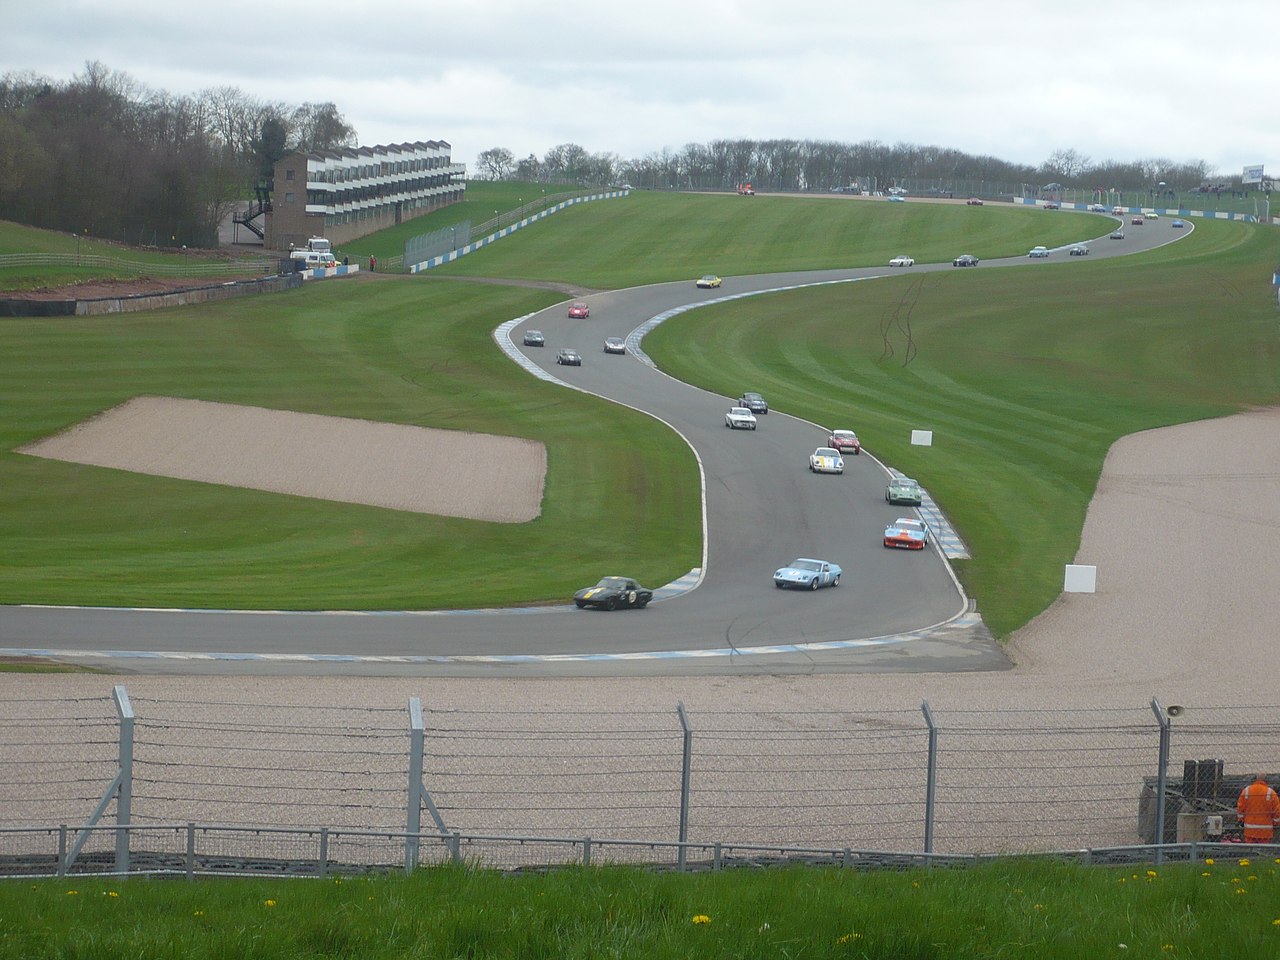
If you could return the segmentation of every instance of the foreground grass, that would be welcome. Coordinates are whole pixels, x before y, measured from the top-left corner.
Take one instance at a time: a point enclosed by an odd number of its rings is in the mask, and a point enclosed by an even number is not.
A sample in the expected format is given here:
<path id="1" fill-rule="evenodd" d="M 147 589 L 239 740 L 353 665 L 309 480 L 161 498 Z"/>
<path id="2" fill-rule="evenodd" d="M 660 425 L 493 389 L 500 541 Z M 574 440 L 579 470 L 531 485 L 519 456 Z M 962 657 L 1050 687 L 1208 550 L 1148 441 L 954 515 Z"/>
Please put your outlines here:
<path id="1" fill-rule="evenodd" d="M 1123 260 L 1047 265 L 1045 269 L 965 271 L 793 292 L 690 311 L 668 322 L 646 338 L 645 349 L 668 373 L 729 396 L 746 384 L 763 391 L 775 408 L 832 426 L 852 426 L 872 453 L 922 481 L 942 506 L 969 546 L 973 559 L 955 564 L 991 629 L 1001 636 L 1029 621 L 1060 593 L 1063 564 L 1072 562 L 1106 452 L 1118 438 L 1142 430 L 1217 416 L 1280 401 L 1280 341 L 1272 289 L 1265 271 L 1276 255 L 1276 236 L 1267 228 L 1205 222 L 1186 240 L 1156 252 Z M 933 447 L 911 446 L 911 429 L 934 430 Z"/>
<path id="2" fill-rule="evenodd" d="M 875 873 L 806 868 L 676 875 L 617 868 L 574 869 L 515 876 L 480 870 L 436 868 L 404 876 L 318 880 L 227 879 L 195 882 L 76 878 L 0 882 L 0 957 L 155 958 L 424 958 L 641 958 L 655 960 L 695 957 L 778 958 L 1041 958 L 1155 957 L 1206 958 L 1273 956 L 1280 947 L 1277 864 L 1241 860 L 1151 869 L 1088 868 L 1042 862 L 995 864 L 966 869 Z"/>
<path id="3" fill-rule="evenodd" d="M 7 320 L 0 324 L 0 518 L 0 601 L 303 609 L 413 609 L 529 603 L 564 598 L 607 568 L 658 586 L 697 567 L 701 554 L 696 462 L 685 443 L 648 416 L 533 379 L 497 351 L 490 335 L 497 322 L 556 302 L 560 295 L 512 287 L 403 279 L 341 281 L 248 300 L 100 319 Z M 548 468 L 542 516 L 527 524 L 499 524 L 392 511 L 74 465 L 17 454 L 14 449 L 139 395 L 174 396 L 530 438 L 547 444 Z M 619 536 L 617 504 L 626 502 L 631 525 Z"/>

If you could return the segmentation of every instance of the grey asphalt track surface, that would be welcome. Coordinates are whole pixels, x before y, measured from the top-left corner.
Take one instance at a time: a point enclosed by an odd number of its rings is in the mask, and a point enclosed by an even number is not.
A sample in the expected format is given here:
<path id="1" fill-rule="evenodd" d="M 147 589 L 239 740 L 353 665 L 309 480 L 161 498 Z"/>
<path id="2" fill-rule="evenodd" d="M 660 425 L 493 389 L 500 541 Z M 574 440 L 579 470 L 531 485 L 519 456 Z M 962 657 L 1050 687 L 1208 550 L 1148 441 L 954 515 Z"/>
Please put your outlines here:
<path id="1" fill-rule="evenodd" d="M 545 332 L 546 348 L 518 348 L 529 361 L 565 383 L 653 414 L 684 436 L 699 456 L 705 476 L 707 561 L 698 587 L 639 611 L 604 612 L 563 607 L 444 613 L 268 613 L 0 607 L 0 653 L 43 653 L 124 672 L 472 676 L 605 675 L 1002 670 L 1010 664 L 970 607 L 939 551 L 888 551 L 880 544 L 885 525 L 911 510 L 883 502 L 886 469 L 870 455 L 847 456 L 844 476 L 812 475 L 806 458 L 834 427 L 858 428 L 855 415 L 846 423 L 814 425 L 772 410 L 753 432 L 726 430 L 723 417 L 732 401 L 671 379 L 633 355 L 605 355 L 604 336 L 627 337 L 652 318 L 683 305 L 802 284 L 863 281 L 924 271 L 956 269 L 949 263 L 900 269 L 884 267 L 726 278 L 719 290 L 696 290 L 692 280 L 592 295 L 590 318 L 571 321 L 563 304 L 525 318 L 510 334 L 517 345 L 528 326 Z M 815 592 L 774 589 L 771 573 L 800 555 L 831 560 L 845 568 L 841 585 Z M 1125 224 L 1126 240 L 1088 237 L 1094 259 L 1149 249 L 1187 234 L 1163 218 L 1138 228 Z M 1014 265 L 1057 270 L 1073 259 L 1060 247 L 1049 258 L 984 261 L 976 270 Z M 557 367 L 554 356 L 562 345 L 580 350 L 582 367 Z"/>

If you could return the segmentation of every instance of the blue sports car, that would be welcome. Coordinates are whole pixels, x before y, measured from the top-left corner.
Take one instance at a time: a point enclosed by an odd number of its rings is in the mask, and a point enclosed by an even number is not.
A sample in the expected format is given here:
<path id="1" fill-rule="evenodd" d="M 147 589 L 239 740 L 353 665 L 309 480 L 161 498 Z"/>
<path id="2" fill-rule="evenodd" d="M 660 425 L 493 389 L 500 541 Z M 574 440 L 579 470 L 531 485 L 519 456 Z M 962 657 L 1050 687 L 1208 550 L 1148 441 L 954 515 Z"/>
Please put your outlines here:
<path id="1" fill-rule="evenodd" d="M 794 587 L 816 590 L 821 586 L 838 586 L 843 569 L 835 563 L 815 559 L 801 558 L 795 560 L 788 566 L 778 569 L 774 575 L 774 581 L 777 588 Z"/>

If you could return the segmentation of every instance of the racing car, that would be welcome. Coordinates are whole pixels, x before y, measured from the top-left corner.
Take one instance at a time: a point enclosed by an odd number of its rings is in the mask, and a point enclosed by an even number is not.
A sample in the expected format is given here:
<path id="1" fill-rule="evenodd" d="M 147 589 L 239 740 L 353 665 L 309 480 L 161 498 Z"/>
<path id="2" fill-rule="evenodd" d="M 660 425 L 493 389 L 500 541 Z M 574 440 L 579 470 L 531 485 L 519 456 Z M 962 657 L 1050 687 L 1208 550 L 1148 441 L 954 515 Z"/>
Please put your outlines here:
<path id="1" fill-rule="evenodd" d="M 805 558 L 798 558 L 786 567 L 780 568 L 772 575 L 777 588 L 805 588 L 816 591 L 820 586 L 838 586 L 843 569 L 838 565 L 828 561 Z"/>
<path id="2" fill-rule="evenodd" d="M 836 449 L 831 447 L 818 447 L 809 458 L 809 468 L 812 473 L 829 473 L 842 474 L 844 470 L 844 462 L 842 457 Z"/>
<path id="3" fill-rule="evenodd" d="M 920 506 L 922 502 L 922 492 L 918 483 L 913 479 L 905 477 L 896 477 L 890 481 L 885 490 L 885 500 L 891 504 L 902 505 Z"/>
<path id="4" fill-rule="evenodd" d="M 635 580 L 617 576 L 606 576 L 593 586 L 576 591 L 573 602 L 580 609 L 590 606 L 611 611 L 620 608 L 642 609 L 652 600 L 653 592 L 639 585 Z"/>
<path id="5" fill-rule="evenodd" d="M 916 549 L 923 549 L 928 542 L 929 530 L 925 522 L 917 519 L 905 518 L 899 518 L 885 528 L 883 543 L 885 547 Z"/>

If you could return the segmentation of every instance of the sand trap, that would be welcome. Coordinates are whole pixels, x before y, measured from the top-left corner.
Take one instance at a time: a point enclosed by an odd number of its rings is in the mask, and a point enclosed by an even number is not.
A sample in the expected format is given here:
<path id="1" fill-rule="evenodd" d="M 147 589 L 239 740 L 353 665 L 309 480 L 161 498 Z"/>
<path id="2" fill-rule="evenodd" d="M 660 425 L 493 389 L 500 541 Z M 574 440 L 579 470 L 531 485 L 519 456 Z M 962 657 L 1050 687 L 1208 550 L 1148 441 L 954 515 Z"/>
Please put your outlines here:
<path id="1" fill-rule="evenodd" d="M 531 440 L 175 398 L 138 397 L 57 435 L 23 447 L 18 452 L 34 456 L 155 475 L 421 513 L 508 523 L 526 522 L 539 516 L 546 471 L 546 447 Z"/>

